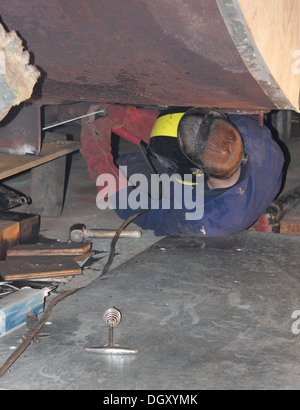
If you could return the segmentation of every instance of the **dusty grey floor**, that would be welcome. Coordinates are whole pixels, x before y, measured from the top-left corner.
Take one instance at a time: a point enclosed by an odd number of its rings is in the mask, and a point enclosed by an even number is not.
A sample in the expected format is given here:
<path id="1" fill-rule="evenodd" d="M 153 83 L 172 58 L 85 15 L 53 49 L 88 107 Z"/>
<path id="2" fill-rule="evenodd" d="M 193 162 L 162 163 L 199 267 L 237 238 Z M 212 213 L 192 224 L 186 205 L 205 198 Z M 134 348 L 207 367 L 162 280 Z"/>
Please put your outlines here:
<path id="1" fill-rule="evenodd" d="M 203 240 L 153 237 L 152 232 L 145 231 L 142 238 L 136 240 L 120 239 L 117 245 L 117 254 L 108 276 L 99 281 L 94 282 L 107 260 L 110 240 L 93 240 L 93 248 L 99 252 L 81 277 L 74 277 L 59 285 L 59 290 L 81 287 L 79 291 L 60 302 L 54 309 L 44 330 L 51 333 L 50 337 L 30 346 L 0 380 L 0 389 L 22 389 L 55 390 L 82 389 L 115 390 L 150 390 L 259 389 L 298 389 L 300 385 L 299 359 L 300 337 L 298 331 L 299 289 L 299 237 L 246 232 L 221 239 Z M 73 223 L 81 222 L 90 227 L 119 228 L 121 221 L 112 211 L 99 211 L 96 206 L 96 185 L 88 176 L 85 163 L 79 154 L 74 154 L 64 211 L 59 218 L 41 218 L 41 235 L 45 238 L 64 242 L 68 240 L 69 228 Z M 139 349 L 138 355 L 123 357 L 102 356 L 85 351 L 88 346 L 105 345 L 108 341 L 108 332 L 102 318 L 105 309 L 116 306 L 122 313 L 122 320 L 114 333 L 115 344 Z M 19 346 L 24 327 L 0 339 L 0 365 L 12 352 L 12 347 Z M 297 184 L 300 150 L 299 140 L 293 138 L 289 143 L 292 148 L 289 187 Z M 28 174 L 11 181 L 19 189 L 28 185 Z"/>
<path id="2" fill-rule="evenodd" d="M 299 239 L 294 237 L 283 237 L 253 232 L 245 232 L 222 240 L 205 240 L 166 238 L 111 271 L 107 278 L 92 284 L 60 302 L 54 309 L 51 318 L 51 323 L 43 328 L 51 333 L 50 337 L 30 346 L 0 381 L 0 388 L 21 389 L 42 389 L 145 390 L 149 391 L 221 389 L 298 389 L 300 384 L 299 357 L 300 335 L 292 333 L 298 327 L 293 312 L 299 311 Z M 122 321 L 114 331 L 114 345 L 140 350 L 135 356 L 104 356 L 85 351 L 86 347 L 103 346 L 108 342 L 108 330 L 102 318 L 104 311 L 114 306 L 122 312 Z M 1 341 L 1 358 L 18 339 L 16 334 L 8 336 Z"/>

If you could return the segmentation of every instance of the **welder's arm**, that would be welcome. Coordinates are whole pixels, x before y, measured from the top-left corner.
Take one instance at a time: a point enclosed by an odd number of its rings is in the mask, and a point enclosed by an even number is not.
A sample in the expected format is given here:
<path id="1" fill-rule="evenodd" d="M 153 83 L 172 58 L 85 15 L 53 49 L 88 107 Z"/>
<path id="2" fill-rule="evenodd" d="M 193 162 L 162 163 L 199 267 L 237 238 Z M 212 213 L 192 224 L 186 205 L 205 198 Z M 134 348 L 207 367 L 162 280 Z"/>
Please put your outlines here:
<path id="1" fill-rule="evenodd" d="M 90 112 L 94 111 L 102 107 L 108 109 L 108 115 L 104 118 L 100 118 L 96 120 L 91 117 L 86 118 L 82 120 L 82 125 L 81 138 L 82 144 L 81 153 L 85 159 L 88 165 L 88 171 L 92 179 L 96 181 L 100 175 L 109 174 L 115 178 L 116 182 L 116 191 L 128 186 L 128 182 L 119 172 L 111 153 L 111 136 L 112 132 L 138 146 L 141 140 L 148 141 L 154 123 L 158 113 L 157 110 L 138 109 L 138 108 L 129 106 L 109 105 L 103 105 L 94 105 L 90 107 Z"/>

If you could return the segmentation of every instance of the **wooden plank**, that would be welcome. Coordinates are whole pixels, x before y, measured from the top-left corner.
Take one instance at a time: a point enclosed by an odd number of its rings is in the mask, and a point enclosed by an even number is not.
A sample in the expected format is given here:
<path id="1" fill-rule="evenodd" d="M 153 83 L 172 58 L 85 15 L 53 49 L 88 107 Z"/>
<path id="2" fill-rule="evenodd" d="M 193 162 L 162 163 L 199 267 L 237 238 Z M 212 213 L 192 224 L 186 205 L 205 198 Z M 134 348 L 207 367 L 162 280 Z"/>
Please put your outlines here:
<path id="1" fill-rule="evenodd" d="M 91 249 L 92 243 L 62 243 L 48 244 L 40 243 L 38 244 L 30 244 L 15 246 L 7 250 L 7 257 L 12 257 L 19 256 L 17 257 L 28 256 L 61 256 L 65 255 L 74 256 L 83 255 L 89 252 Z"/>
<path id="2" fill-rule="evenodd" d="M 3 279 L 7 281 L 12 281 L 47 278 L 78 275 L 82 274 L 82 270 L 78 264 L 74 260 L 73 256 L 57 256 L 55 257 L 49 256 L 27 257 L 11 257 L 4 261 L 0 261 L 0 273 Z"/>
<path id="3" fill-rule="evenodd" d="M 285 216 L 281 222 L 280 223 L 280 233 L 283 234 L 294 235 L 299 236 L 300 234 L 300 216 Z"/>
<path id="4" fill-rule="evenodd" d="M 13 246 L 19 243 L 20 239 L 20 226 L 19 222 L 6 220 L 0 220 L 0 259 L 5 259 L 6 252 L 8 247 Z"/>
<path id="5" fill-rule="evenodd" d="M 77 263 L 78 262 L 89 259 L 91 256 L 95 255 L 95 251 L 92 251 L 81 255 L 75 256 L 74 259 Z"/>
<path id="6" fill-rule="evenodd" d="M 19 236 L 20 241 L 15 243 L 11 243 L 10 245 L 14 245 L 18 243 L 35 243 L 38 241 L 38 237 L 40 228 L 40 217 L 39 215 L 10 211 L 4 211 L 0 213 L 0 222 L 5 221 L 18 222 L 20 226 L 19 230 L 20 230 Z"/>
<path id="7" fill-rule="evenodd" d="M 0 154 L 0 179 L 3 179 L 35 167 L 43 164 L 78 150 L 81 148 L 81 141 L 68 141 L 47 138 L 43 143 L 41 151 L 39 155 L 23 155 Z"/>
<path id="8" fill-rule="evenodd" d="M 95 255 L 95 251 L 92 251 L 83 255 L 75 256 L 74 259 L 79 265 L 80 267 L 84 267 L 84 266 L 90 258 L 94 255 Z"/>
<path id="9" fill-rule="evenodd" d="M 13 212 L 0 212 L 0 258 L 1 260 L 5 259 L 7 250 L 8 248 L 13 247 L 21 243 L 25 243 L 31 241 L 37 241 L 39 232 L 40 222 L 38 215 L 26 214 L 19 213 Z"/>
<path id="10" fill-rule="evenodd" d="M 247 229 L 252 231 L 267 232 L 284 234 L 289 235 L 296 235 L 300 236 L 300 216 L 292 216 L 286 215 L 280 222 L 278 225 L 279 229 L 278 233 L 276 229 L 274 230 L 275 225 L 267 224 L 262 224 L 259 220 L 254 224 L 250 227 Z"/>

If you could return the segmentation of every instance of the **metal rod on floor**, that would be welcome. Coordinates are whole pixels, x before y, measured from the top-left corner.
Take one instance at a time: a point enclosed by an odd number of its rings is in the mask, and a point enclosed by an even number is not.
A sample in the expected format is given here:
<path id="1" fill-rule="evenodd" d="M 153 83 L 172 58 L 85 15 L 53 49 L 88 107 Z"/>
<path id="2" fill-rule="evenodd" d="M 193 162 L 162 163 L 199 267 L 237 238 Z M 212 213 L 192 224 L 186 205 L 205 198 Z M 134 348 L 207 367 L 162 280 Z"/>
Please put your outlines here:
<path id="1" fill-rule="evenodd" d="M 74 293 L 80 289 L 73 289 L 64 292 L 51 301 L 51 302 L 44 313 L 42 317 L 34 327 L 29 332 L 24 339 L 22 343 L 6 361 L 0 369 L 0 379 L 6 373 L 13 364 L 22 354 L 28 347 L 35 336 L 39 331 L 46 321 L 50 315 L 54 306 L 61 300 L 70 295 Z"/>

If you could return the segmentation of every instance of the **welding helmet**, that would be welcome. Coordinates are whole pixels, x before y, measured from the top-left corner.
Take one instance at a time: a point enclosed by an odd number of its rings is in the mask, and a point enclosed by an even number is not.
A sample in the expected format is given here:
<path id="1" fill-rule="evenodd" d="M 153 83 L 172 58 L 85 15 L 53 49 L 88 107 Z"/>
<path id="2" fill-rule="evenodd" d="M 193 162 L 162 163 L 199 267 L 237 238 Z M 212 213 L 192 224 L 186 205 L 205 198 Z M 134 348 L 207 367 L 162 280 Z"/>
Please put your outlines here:
<path id="1" fill-rule="evenodd" d="M 181 119 L 189 108 L 186 107 L 177 107 L 173 108 L 170 108 L 162 112 L 158 117 L 155 122 L 150 135 L 149 148 L 151 154 L 155 156 L 162 167 L 168 171 L 173 173 L 177 173 L 183 176 L 185 174 L 190 174 L 195 168 L 195 166 L 182 151 L 178 144 L 177 136 L 178 134 L 178 126 Z"/>
<path id="2" fill-rule="evenodd" d="M 217 109 L 205 108 L 199 108 L 178 108 L 174 109 L 170 112 L 163 112 L 157 119 L 151 132 L 149 148 L 155 155 L 162 165 L 170 171 L 184 173 L 203 172 L 207 180 L 211 176 L 222 179 L 227 179 L 236 171 L 241 164 L 246 162 L 247 157 L 244 152 L 243 142 L 239 132 L 229 120 L 226 114 Z M 227 126 L 229 132 L 233 133 L 236 137 L 237 141 L 236 143 L 237 149 L 236 155 L 233 155 L 233 161 L 229 162 L 225 173 L 206 165 L 206 161 L 202 161 L 205 156 L 205 147 L 213 130 L 218 131 L 218 126 L 222 126 L 223 131 Z M 219 157 L 212 152 L 209 157 L 218 164 Z M 193 122 L 192 117 L 196 118 L 193 127 L 189 127 L 189 122 Z"/>
<path id="3" fill-rule="evenodd" d="M 240 133 L 233 123 L 229 120 L 228 116 L 220 110 L 208 108 L 192 108 L 182 116 L 178 125 L 177 134 L 177 142 L 182 152 L 194 166 L 202 170 L 207 177 L 212 177 L 220 179 L 229 179 L 241 165 L 247 163 L 248 157 L 244 151 L 244 147 L 243 140 Z"/>

